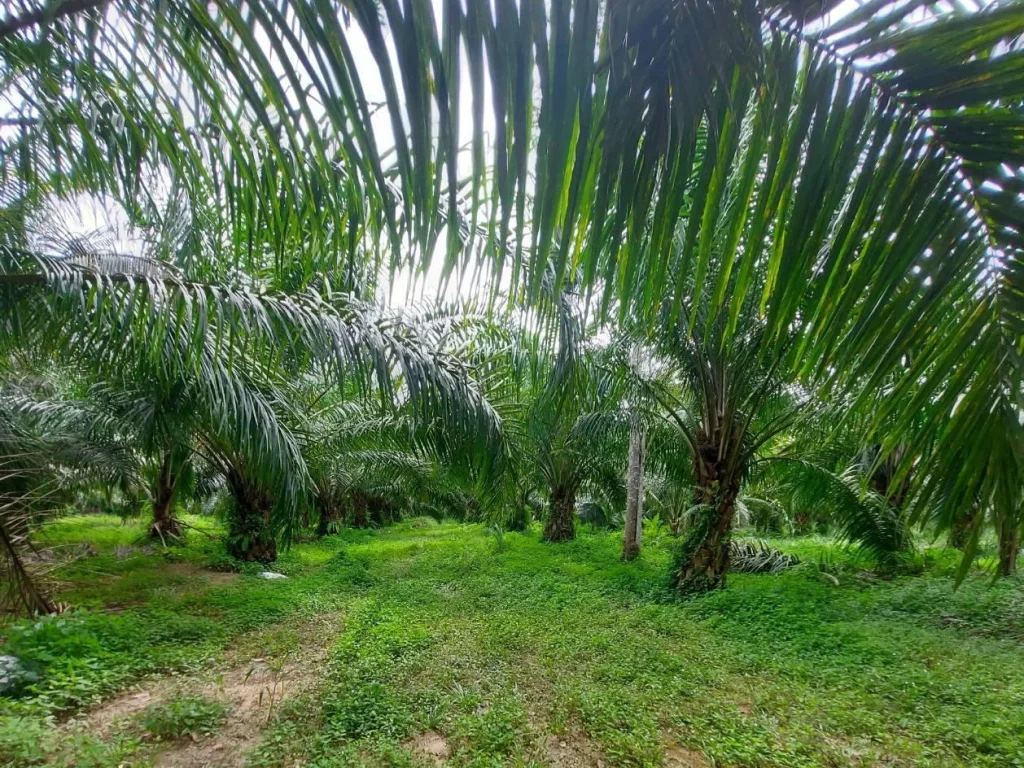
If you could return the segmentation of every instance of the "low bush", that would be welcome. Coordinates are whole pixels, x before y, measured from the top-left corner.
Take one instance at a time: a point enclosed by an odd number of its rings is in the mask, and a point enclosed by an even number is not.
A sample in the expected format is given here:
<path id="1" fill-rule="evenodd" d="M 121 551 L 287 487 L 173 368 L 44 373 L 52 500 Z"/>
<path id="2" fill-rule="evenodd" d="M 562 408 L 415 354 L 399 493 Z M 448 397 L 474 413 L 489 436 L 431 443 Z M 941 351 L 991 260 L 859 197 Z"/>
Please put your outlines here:
<path id="1" fill-rule="evenodd" d="M 148 736 L 161 741 L 170 741 L 186 737 L 210 737 L 224 724 L 228 714 L 228 707 L 220 701 L 198 696 L 186 696 L 151 706 L 138 715 L 138 723 Z"/>

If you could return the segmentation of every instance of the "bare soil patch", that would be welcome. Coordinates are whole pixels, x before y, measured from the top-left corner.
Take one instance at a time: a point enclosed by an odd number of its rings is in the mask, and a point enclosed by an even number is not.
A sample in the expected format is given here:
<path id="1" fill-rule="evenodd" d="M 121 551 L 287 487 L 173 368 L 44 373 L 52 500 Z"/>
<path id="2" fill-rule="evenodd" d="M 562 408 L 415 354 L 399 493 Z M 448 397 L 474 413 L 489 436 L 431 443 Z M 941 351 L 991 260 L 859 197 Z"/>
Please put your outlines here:
<path id="1" fill-rule="evenodd" d="M 125 692 L 93 709 L 83 718 L 77 718 L 68 721 L 67 726 L 73 728 L 81 728 L 95 735 L 106 737 L 115 730 L 115 724 L 120 725 L 149 706 L 166 698 L 166 691 L 160 689 L 160 681 L 153 681 L 150 687 Z"/>
<path id="2" fill-rule="evenodd" d="M 155 761 L 155 765 L 167 768 L 186 768 L 204 766 L 223 768 L 240 768 L 244 763 L 245 753 L 258 742 L 263 729 L 272 717 L 275 708 L 287 699 L 304 689 L 310 671 L 302 664 L 287 665 L 276 671 L 263 661 L 254 661 L 247 667 L 243 665 L 231 668 L 215 679 L 190 688 L 187 692 L 220 700 L 229 706 L 228 718 L 224 725 L 210 738 L 177 743 L 162 750 Z"/>
<path id="3" fill-rule="evenodd" d="M 711 768 L 711 763 L 701 752 L 677 745 L 672 745 L 665 748 L 665 765 L 669 768 Z"/>
<path id="4" fill-rule="evenodd" d="M 606 763 L 601 750 L 589 737 L 581 726 L 577 724 L 572 724 L 559 734 L 547 734 L 544 738 L 543 745 L 543 754 L 548 764 L 561 768 L 605 768 Z"/>
<path id="5" fill-rule="evenodd" d="M 450 747 L 445 737 L 436 731 L 428 729 L 403 743 L 403 748 L 415 754 L 424 756 L 439 765 L 444 763 L 450 755 Z"/>
<path id="6" fill-rule="evenodd" d="M 199 675 L 184 677 L 171 675 L 152 678 L 64 725 L 71 730 L 83 730 L 103 738 L 132 727 L 134 718 L 149 706 L 186 695 L 216 699 L 228 705 L 228 717 L 223 726 L 211 737 L 152 745 L 153 765 L 159 768 L 242 768 L 247 752 L 258 743 L 264 729 L 281 703 L 301 693 L 314 690 L 319 682 L 321 667 L 341 626 L 341 615 L 321 614 L 297 626 L 301 641 L 296 650 L 282 657 L 250 659 L 238 651 L 229 650 L 222 664 L 211 663 L 211 669 Z M 266 627 L 235 642 L 239 649 L 259 646 L 259 635 L 273 631 L 275 627 Z"/>

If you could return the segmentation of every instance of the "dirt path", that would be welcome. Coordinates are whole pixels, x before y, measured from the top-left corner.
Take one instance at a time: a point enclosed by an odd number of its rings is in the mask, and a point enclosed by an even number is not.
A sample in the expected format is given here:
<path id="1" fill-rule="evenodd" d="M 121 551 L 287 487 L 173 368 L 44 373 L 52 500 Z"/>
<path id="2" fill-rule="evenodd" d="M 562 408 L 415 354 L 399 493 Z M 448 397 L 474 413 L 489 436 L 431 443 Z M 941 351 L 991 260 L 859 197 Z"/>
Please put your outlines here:
<path id="1" fill-rule="evenodd" d="M 273 656 L 250 658 L 251 649 L 261 647 L 261 636 L 268 636 L 282 627 L 271 626 L 238 638 L 226 655 L 225 661 L 198 675 L 154 677 L 64 726 L 108 738 L 131 725 L 134 717 L 150 706 L 182 696 L 200 696 L 221 701 L 228 707 L 227 719 L 213 736 L 194 740 L 184 739 L 172 743 L 152 745 L 150 755 L 156 768 L 241 768 L 250 749 L 257 745 L 274 711 L 283 702 L 301 693 L 315 690 L 320 680 L 322 667 L 341 628 L 342 615 L 328 613 L 309 618 L 288 627 L 298 632 L 298 645 L 291 651 Z"/>
<path id="2" fill-rule="evenodd" d="M 257 744 L 276 707 L 285 700 L 315 685 L 314 677 L 316 665 L 305 661 L 287 664 L 277 670 L 264 661 L 254 660 L 248 665 L 237 666 L 227 670 L 214 681 L 208 681 L 199 686 L 189 688 L 187 692 L 223 701 L 229 708 L 228 719 L 215 735 L 209 738 L 175 743 L 160 751 L 155 762 L 156 766 L 166 768 L 181 768 L 205 766 L 224 768 L 241 768 L 247 751 Z"/>

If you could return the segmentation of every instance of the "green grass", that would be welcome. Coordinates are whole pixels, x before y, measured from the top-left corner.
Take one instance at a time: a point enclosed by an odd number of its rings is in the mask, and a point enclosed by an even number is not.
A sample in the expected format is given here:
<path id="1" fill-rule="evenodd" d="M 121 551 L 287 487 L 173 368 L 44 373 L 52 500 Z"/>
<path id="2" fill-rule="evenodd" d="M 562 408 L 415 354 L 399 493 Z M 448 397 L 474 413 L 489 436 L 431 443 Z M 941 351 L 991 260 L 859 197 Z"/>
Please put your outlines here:
<path id="1" fill-rule="evenodd" d="M 977 573 L 954 592 L 949 554 L 929 551 L 920 557 L 921 574 L 881 580 L 861 572 L 857 557 L 812 539 L 772 542 L 800 555 L 805 565 L 776 576 L 732 576 L 727 590 L 689 603 L 675 602 L 665 590 L 669 540 L 649 540 L 641 561 L 621 564 L 617 534 L 587 533 L 568 545 L 545 545 L 536 532 L 503 534 L 503 552 L 482 526 L 404 524 L 378 532 L 350 532 L 293 547 L 275 567 L 291 578 L 270 583 L 245 572 L 229 581 L 194 567 L 220 558 L 217 545 L 194 533 L 171 563 L 159 553 L 123 561 L 109 553 L 123 543 L 112 519 L 66 520 L 50 534 L 96 541 L 101 554 L 68 576 L 68 594 L 90 609 L 9 629 L 7 647 L 31 666 L 37 679 L 0 703 L 0 765 L 58 764 L 75 750 L 24 755 L 56 731 L 46 716 L 80 708 L 152 671 L 200 668 L 229 645 L 255 656 L 301 652 L 307 637 L 295 629 L 297 619 L 335 611 L 345 618 L 316 687 L 280 706 L 249 763 L 259 766 L 431 765 L 409 742 L 428 730 L 442 734 L 451 766 L 548 765 L 561 753 L 575 753 L 580 765 L 654 766 L 678 746 L 730 766 L 1024 766 L 1024 584 L 1018 579 L 997 584 Z M 18 747 L 12 734 L 34 730 L 43 734 Z M 118 760 L 138 746 L 121 738 Z M 821 559 L 840 584 L 820 574 Z"/>

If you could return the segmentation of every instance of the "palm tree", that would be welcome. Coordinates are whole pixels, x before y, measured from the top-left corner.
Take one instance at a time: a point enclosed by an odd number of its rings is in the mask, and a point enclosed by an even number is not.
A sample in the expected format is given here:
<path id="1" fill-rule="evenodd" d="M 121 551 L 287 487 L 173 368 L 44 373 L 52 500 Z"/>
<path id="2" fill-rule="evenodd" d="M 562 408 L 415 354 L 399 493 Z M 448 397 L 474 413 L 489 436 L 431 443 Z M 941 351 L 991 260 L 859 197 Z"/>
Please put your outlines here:
<path id="1" fill-rule="evenodd" d="M 181 379 L 164 381 L 155 375 L 144 379 L 104 381 L 91 386 L 86 397 L 92 407 L 117 416 L 126 435 L 131 435 L 138 447 L 154 460 L 153 477 L 150 486 L 152 517 L 150 536 L 161 541 L 174 540 L 181 538 L 181 525 L 174 513 L 181 483 L 192 460 L 192 441 L 204 403 L 198 398 L 199 392 Z"/>
<path id="2" fill-rule="evenodd" d="M 858 547 L 872 556 L 881 571 L 890 573 L 905 562 L 905 557 L 913 552 L 914 544 L 906 509 L 894 504 L 884 491 L 877 491 L 872 476 L 864 473 L 862 465 L 857 461 L 838 461 L 825 450 L 808 450 L 795 441 L 787 447 L 764 459 L 758 469 L 759 474 L 772 480 L 779 495 L 791 505 L 798 507 L 812 507 L 829 521 L 840 538 Z"/>
<path id="3" fill-rule="evenodd" d="M 417 418 L 406 399 L 395 403 L 356 392 L 339 393 L 333 384 L 317 382 L 314 397 L 295 399 L 312 407 L 303 407 L 303 450 L 311 479 L 312 500 L 318 512 L 317 535 L 335 533 L 342 524 L 358 527 L 385 524 L 405 515 L 430 514 L 437 517 L 467 518 L 467 509 L 479 501 L 476 491 L 483 478 L 470 435 L 461 435 L 445 426 L 438 418 L 427 421 Z"/>
<path id="4" fill-rule="evenodd" d="M 1020 531 L 1022 524 L 1019 519 L 1014 521 L 1013 516 L 1008 515 L 1004 518 L 1000 519 L 997 530 L 998 538 L 998 576 L 1009 577 L 1016 573 L 1017 560 L 1020 548 Z"/>
<path id="5" fill-rule="evenodd" d="M 675 364 L 682 397 L 664 387 L 658 396 L 689 450 L 694 486 L 692 524 L 676 554 L 672 583 L 683 593 L 697 593 L 723 586 L 728 568 L 729 543 L 739 495 L 760 450 L 793 424 L 801 409 L 809 405 L 809 397 L 788 391 L 776 365 L 763 363 L 768 332 L 755 316 L 747 315 L 727 344 L 722 344 L 722 334 L 728 326 L 728 319 L 721 315 L 709 326 L 703 326 L 705 314 L 690 328 L 667 315 L 666 326 L 659 338 L 659 347 L 665 357 Z"/>
<path id="6" fill-rule="evenodd" d="M 525 494 L 533 487 L 547 491 L 548 507 L 543 536 L 549 542 L 563 542 L 575 538 L 576 507 L 583 491 L 599 496 L 621 485 L 621 465 L 614 437 L 629 420 L 622 407 L 624 377 L 607 374 L 607 351 L 589 342 L 582 325 L 576 296 L 564 289 L 557 297 L 550 331 L 525 329 L 516 345 L 520 360 L 506 360 L 507 389 L 513 390 L 514 411 L 508 414 L 506 422 L 519 424 L 521 431 L 507 452 L 512 478 L 530 478 Z M 524 489 L 516 488 L 521 497 Z"/>

